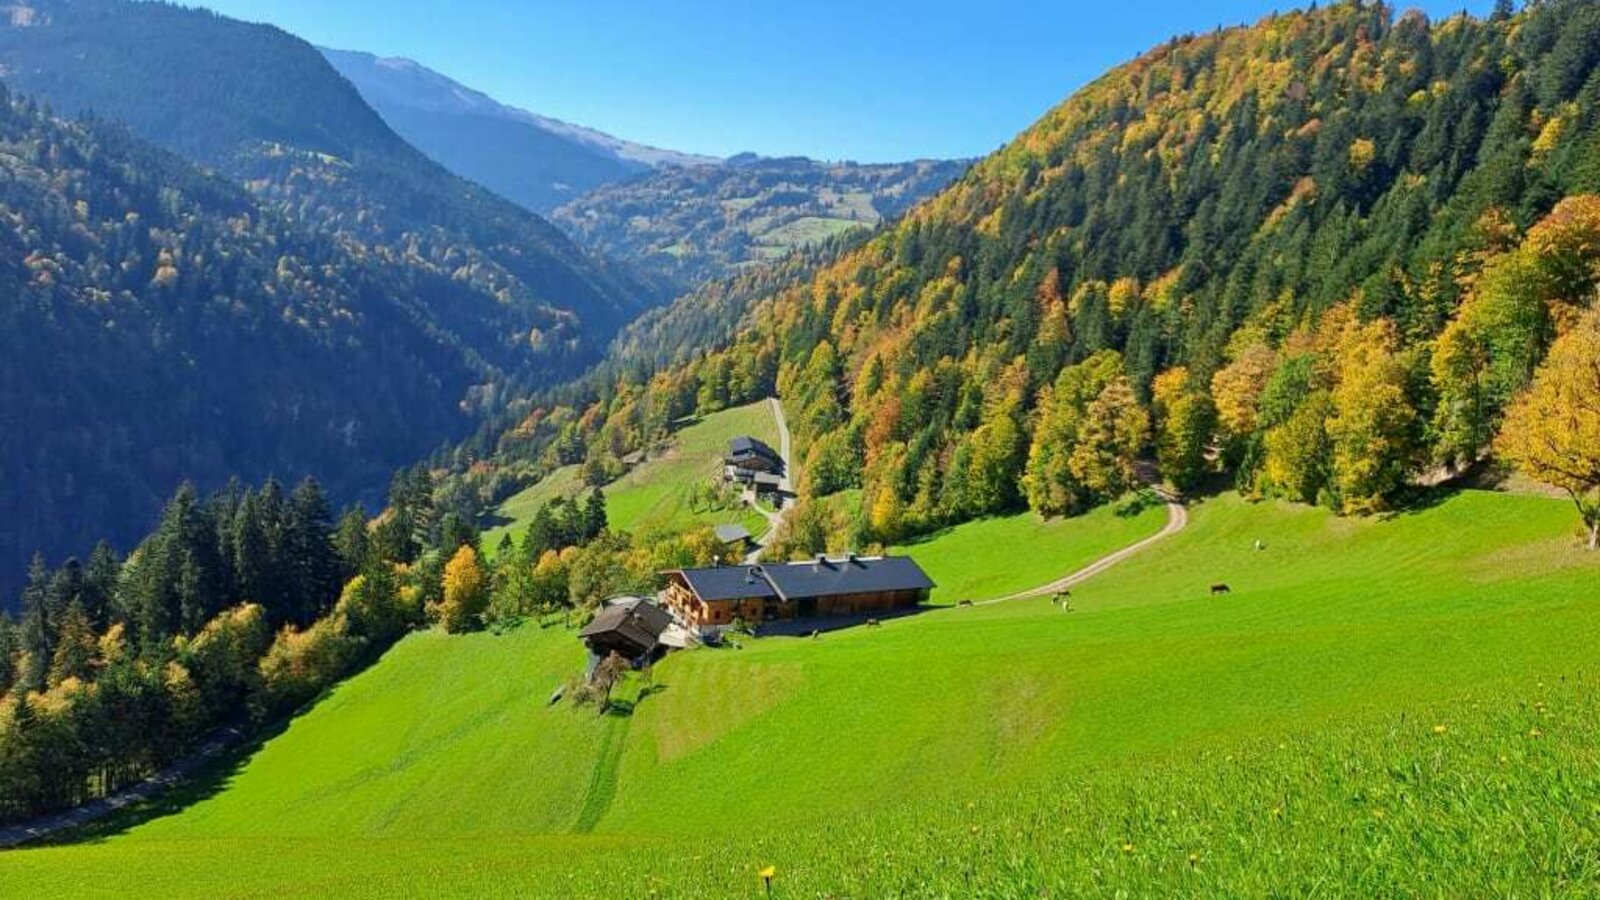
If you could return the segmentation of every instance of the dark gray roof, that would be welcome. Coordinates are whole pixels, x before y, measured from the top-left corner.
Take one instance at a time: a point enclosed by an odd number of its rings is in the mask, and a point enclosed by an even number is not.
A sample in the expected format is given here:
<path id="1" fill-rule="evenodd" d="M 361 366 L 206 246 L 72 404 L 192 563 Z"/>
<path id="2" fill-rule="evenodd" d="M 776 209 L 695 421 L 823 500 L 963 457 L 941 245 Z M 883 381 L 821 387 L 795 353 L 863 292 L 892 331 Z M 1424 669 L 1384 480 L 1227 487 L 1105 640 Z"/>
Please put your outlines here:
<path id="1" fill-rule="evenodd" d="M 770 446 L 759 440 L 748 436 L 741 436 L 730 439 L 729 444 L 729 455 L 733 457 L 752 453 L 765 456 L 775 461 L 779 459 L 779 455 Z"/>
<path id="2" fill-rule="evenodd" d="M 738 541 L 751 539 L 752 535 L 748 529 L 742 525 L 734 524 L 715 525 L 714 531 L 717 539 L 724 543 L 732 543 Z"/>
<path id="3" fill-rule="evenodd" d="M 906 557 L 858 557 L 760 566 L 736 566 L 682 570 L 682 575 L 702 600 L 711 601 L 741 598 L 776 598 L 790 601 L 806 597 L 931 589 L 934 584 L 912 558 Z"/>
<path id="4" fill-rule="evenodd" d="M 661 633 L 672 623 L 671 615 L 656 605 L 646 602 L 633 602 L 607 606 L 600 611 L 589 624 L 582 629 L 580 635 L 585 638 L 600 634 L 616 632 L 634 643 L 647 649 L 655 646 Z"/>
<path id="5" fill-rule="evenodd" d="M 782 482 L 781 476 L 775 474 L 758 472 L 752 477 L 755 483 L 761 485 L 766 485 L 776 487 L 781 486 Z"/>

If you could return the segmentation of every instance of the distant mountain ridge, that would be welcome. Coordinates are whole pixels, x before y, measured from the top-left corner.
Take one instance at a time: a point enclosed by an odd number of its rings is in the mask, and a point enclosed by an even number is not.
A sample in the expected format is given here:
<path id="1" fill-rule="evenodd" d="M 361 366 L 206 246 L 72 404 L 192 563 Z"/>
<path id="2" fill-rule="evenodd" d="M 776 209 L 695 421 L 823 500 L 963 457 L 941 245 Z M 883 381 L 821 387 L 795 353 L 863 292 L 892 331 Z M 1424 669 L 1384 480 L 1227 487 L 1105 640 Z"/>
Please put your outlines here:
<path id="1" fill-rule="evenodd" d="M 373 495 L 393 469 L 456 437 L 501 396 L 566 379 L 597 358 L 618 328 L 666 297 L 659 284 L 589 255 L 539 216 L 446 170 L 401 139 L 311 45 L 281 30 L 163 3 L 116 0 L 32 0 L 0 11 L 0 71 L 7 86 L 60 114 L 93 116 L 80 131 L 23 103 L 1 168 L 11 175 L 3 202 L 19 230 L 7 257 L 26 269 L 0 277 L 17 286 L 0 297 L 0 321 L 9 325 L 0 385 L 0 591 L 20 575 L 27 552 L 86 553 L 90 536 L 124 542 L 143 532 L 161 500 L 185 477 L 212 488 L 228 477 L 317 475 L 340 500 Z"/>
<path id="2" fill-rule="evenodd" d="M 359 90 L 364 99 L 402 136 L 445 167 L 541 214 L 595 187 L 659 167 L 715 165 L 718 158 L 646 146 L 591 129 L 510 106 L 409 59 L 378 56 L 364 52 L 319 48 L 324 57 Z"/>
<path id="3" fill-rule="evenodd" d="M 724 159 L 650 147 L 505 104 L 411 60 L 324 48 L 320 50 L 397 132 L 444 167 L 534 211 L 545 214 L 586 247 L 607 256 L 647 266 L 681 291 L 820 243 L 847 230 L 890 219 L 954 179 L 968 164 L 963 161 L 921 160 L 887 165 L 740 154 Z"/>
<path id="4" fill-rule="evenodd" d="M 781 258 L 795 250 L 815 247 L 852 229 L 871 228 L 897 216 L 958 178 L 970 165 L 964 160 L 923 160 L 885 164 L 819 161 L 804 157 L 771 158 L 743 152 L 726 160 L 722 165 L 665 168 L 597 188 L 555 210 L 550 217 L 582 243 L 600 253 L 654 267 L 688 288 Z"/>

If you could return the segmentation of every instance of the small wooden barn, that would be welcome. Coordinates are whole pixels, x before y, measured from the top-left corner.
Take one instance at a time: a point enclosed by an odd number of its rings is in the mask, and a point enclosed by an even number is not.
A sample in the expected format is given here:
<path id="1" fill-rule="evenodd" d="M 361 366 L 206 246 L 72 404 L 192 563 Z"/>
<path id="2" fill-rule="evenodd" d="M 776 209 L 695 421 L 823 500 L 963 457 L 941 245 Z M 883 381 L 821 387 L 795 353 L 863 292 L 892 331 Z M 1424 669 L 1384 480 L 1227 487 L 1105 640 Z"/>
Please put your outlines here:
<path id="1" fill-rule="evenodd" d="M 911 557 L 865 557 L 852 554 L 835 560 L 822 555 L 813 560 L 772 565 L 746 565 L 666 571 L 667 584 L 661 602 L 689 627 L 704 630 L 728 625 L 739 619 L 753 623 L 773 620 L 827 616 L 869 614 L 916 606 L 925 601 L 934 584 Z"/>
<path id="2" fill-rule="evenodd" d="M 604 657 L 615 651 L 624 658 L 635 662 L 651 658 L 661 646 L 662 635 L 672 624 L 672 617 L 669 612 L 643 598 L 629 597 L 609 602 L 579 634 L 593 655 Z"/>

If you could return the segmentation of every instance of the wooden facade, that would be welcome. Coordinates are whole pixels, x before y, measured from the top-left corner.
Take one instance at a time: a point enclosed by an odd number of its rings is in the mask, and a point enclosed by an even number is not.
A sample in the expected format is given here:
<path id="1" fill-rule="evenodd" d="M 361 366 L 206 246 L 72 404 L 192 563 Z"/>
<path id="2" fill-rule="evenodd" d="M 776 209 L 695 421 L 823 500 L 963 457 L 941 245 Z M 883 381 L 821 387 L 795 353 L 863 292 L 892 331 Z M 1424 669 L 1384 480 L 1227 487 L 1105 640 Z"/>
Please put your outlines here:
<path id="1" fill-rule="evenodd" d="M 748 571 L 753 574 L 741 582 L 742 587 L 711 597 L 703 596 L 695 587 L 690 574 L 681 571 L 667 572 L 667 585 L 661 596 L 661 603 L 688 627 L 703 630 L 731 625 L 740 620 L 751 623 L 802 618 L 883 613 L 915 606 L 926 600 L 931 583 L 916 569 L 919 580 L 901 585 L 862 584 L 862 589 L 853 589 L 849 584 L 833 586 L 832 590 L 812 592 L 790 590 L 787 594 L 778 588 L 783 566 L 775 566 L 769 575 L 759 567 L 730 567 L 722 572 Z M 784 564 L 804 569 L 823 564 L 838 567 L 856 563 L 839 562 Z"/>

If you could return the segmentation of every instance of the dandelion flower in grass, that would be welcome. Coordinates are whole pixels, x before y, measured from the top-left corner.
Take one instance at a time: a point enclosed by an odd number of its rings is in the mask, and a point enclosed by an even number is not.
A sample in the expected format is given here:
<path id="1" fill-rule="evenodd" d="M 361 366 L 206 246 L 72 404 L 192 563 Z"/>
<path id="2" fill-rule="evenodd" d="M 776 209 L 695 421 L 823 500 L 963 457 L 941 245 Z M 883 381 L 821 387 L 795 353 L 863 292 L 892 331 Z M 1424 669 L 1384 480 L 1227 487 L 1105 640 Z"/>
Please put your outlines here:
<path id="1" fill-rule="evenodd" d="M 1188 856 L 1188 862 L 1191 867 L 1193 867 L 1197 865 L 1200 859 L 1199 853 L 1190 853 Z"/>
<path id="2" fill-rule="evenodd" d="M 1122 851 L 1125 853 L 1132 853 L 1135 848 L 1134 844 L 1131 842 L 1124 842 L 1121 846 Z"/>
<path id="3" fill-rule="evenodd" d="M 776 876 L 776 868 L 772 864 L 758 871 L 758 877 L 765 881 L 769 881 Z"/>
<path id="4" fill-rule="evenodd" d="M 1528 736 L 1536 738 L 1541 737 L 1543 733 L 1541 729 L 1536 727 L 1529 729 Z"/>
<path id="5" fill-rule="evenodd" d="M 1435 724 L 1432 729 L 1433 733 L 1437 735 L 1442 735 L 1447 733 L 1448 729 L 1446 725 L 1442 724 Z"/>

